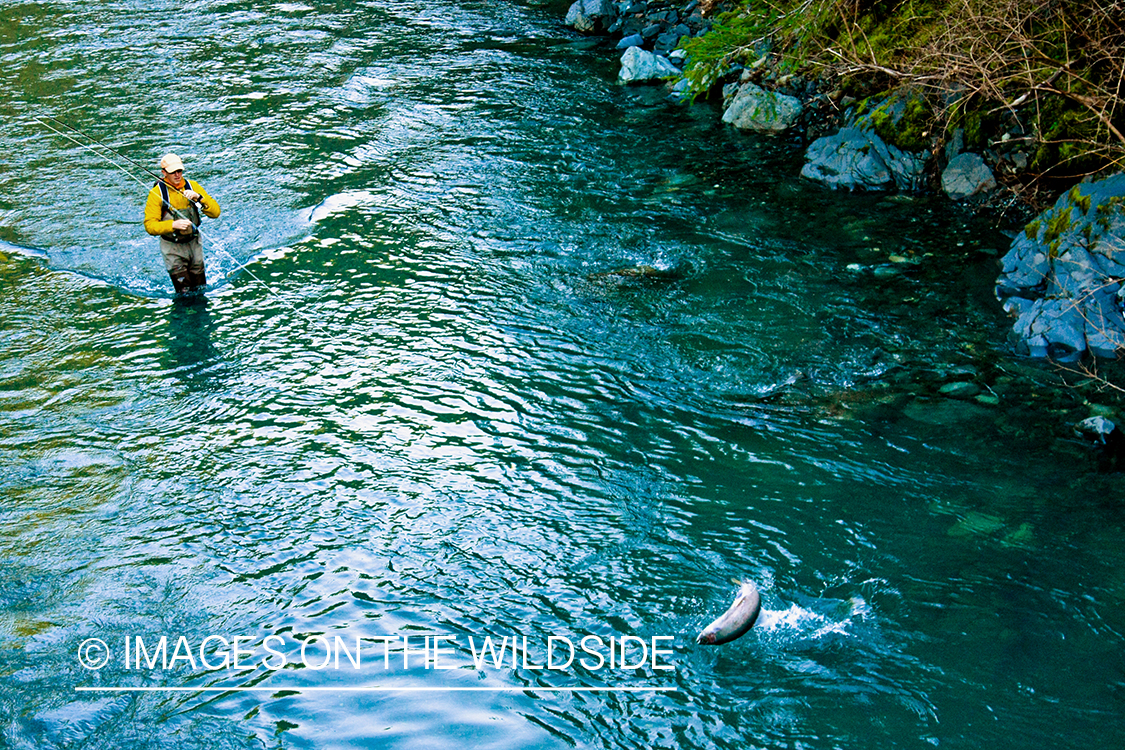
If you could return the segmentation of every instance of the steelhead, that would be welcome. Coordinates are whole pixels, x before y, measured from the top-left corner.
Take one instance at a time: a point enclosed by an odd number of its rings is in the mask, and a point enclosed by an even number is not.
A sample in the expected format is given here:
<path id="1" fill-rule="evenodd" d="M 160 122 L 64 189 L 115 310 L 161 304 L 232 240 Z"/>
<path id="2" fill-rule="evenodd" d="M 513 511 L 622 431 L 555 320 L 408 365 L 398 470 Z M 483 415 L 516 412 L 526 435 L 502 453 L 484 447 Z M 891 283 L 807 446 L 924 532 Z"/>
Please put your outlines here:
<path id="1" fill-rule="evenodd" d="M 741 581 L 738 596 L 726 612 L 701 631 L 697 638 L 697 644 L 717 645 L 733 641 L 748 632 L 756 621 L 760 612 L 761 606 L 759 593 L 754 583 L 749 581 Z"/>

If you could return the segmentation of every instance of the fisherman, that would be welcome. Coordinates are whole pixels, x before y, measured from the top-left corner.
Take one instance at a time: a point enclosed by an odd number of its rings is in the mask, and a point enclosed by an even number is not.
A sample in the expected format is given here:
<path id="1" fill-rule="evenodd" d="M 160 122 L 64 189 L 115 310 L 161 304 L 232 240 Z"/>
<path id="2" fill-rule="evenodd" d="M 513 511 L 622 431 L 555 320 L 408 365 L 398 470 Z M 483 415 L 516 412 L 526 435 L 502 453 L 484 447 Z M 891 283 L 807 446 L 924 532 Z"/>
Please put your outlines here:
<path id="1" fill-rule="evenodd" d="M 160 160 L 161 178 L 149 192 L 144 213 L 144 227 L 149 234 L 160 237 L 160 250 L 177 294 L 201 291 L 206 284 L 202 243 L 199 231 L 200 213 L 213 219 L 219 216 L 220 208 L 217 202 L 209 196 L 199 183 L 188 181 L 184 176 L 184 167 L 181 157 L 174 153 L 169 153 Z"/>

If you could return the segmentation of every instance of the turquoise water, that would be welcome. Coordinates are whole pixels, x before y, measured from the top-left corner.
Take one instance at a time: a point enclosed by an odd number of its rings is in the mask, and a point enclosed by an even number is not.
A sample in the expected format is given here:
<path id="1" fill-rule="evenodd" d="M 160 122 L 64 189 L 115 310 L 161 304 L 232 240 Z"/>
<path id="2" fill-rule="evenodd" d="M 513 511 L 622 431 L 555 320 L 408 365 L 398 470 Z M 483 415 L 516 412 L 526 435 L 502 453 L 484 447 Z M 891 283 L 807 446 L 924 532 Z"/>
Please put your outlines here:
<path id="1" fill-rule="evenodd" d="M 828 193 L 796 179 L 801 156 L 793 143 L 732 133 L 710 105 L 671 107 L 660 90 L 619 88 L 611 54 L 585 44 L 560 25 L 565 2 L 360 3 L 0 3 L 0 146 L 0 513 L 0 747 L 528 748 L 1114 747 L 1121 744 L 1125 616 L 1120 477 L 1102 474 L 1064 421 L 1107 396 L 1052 387 L 1058 373 L 1004 354 L 1005 322 L 988 293 L 1003 235 L 939 201 Z M 139 226 L 148 176 L 116 167 L 32 119 L 55 115 L 145 165 L 174 149 L 225 211 L 205 226 L 211 290 L 205 303 L 174 301 L 153 240 Z M 537 668 L 549 637 L 662 639 L 659 666 Z M 762 586 L 763 619 L 745 638 L 715 649 L 694 645 L 694 635 L 732 602 L 735 576 Z M 155 644 L 161 635 L 195 649 L 240 637 L 254 656 L 236 668 L 222 665 L 222 642 L 168 665 L 124 663 L 125 638 Z M 1000 405 L 936 397 L 937 383 L 959 367 L 996 392 Z M 527 637 L 528 664 L 472 663 L 482 638 Z M 324 642 L 315 640 L 302 664 L 299 644 L 319 637 L 370 647 L 360 668 L 320 666 Z M 384 662 L 380 637 L 421 649 L 427 634 L 445 636 L 439 670 L 395 644 Z M 78 660 L 90 638 L 105 641 L 113 658 L 99 670 Z M 612 272 L 642 266 L 659 270 L 654 278 Z"/>

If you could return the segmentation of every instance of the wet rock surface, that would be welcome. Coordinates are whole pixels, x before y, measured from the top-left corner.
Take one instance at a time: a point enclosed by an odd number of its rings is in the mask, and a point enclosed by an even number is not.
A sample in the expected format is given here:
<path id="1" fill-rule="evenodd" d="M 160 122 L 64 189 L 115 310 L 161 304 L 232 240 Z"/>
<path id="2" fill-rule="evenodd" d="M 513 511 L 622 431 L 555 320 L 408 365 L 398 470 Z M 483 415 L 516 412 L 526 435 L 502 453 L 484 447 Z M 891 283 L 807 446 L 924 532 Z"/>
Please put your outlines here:
<path id="1" fill-rule="evenodd" d="M 796 123 L 802 112 L 802 106 L 799 100 L 794 97 L 767 91 L 752 83 L 746 83 L 741 85 L 724 113 L 722 120 L 740 129 L 762 132 L 777 133 L 788 129 Z"/>
<path id="2" fill-rule="evenodd" d="M 1125 317 L 1121 314 L 1125 293 L 1121 282 L 1125 277 L 1125 173 L 1075 186 L 1018 234 L 1002 261 L 1002 272 L 996 284 L 996 294 L 1015 321 L 1012 330 L 1013 343 L 1019 351 L 1034 357 L 1049 357 L 1065 361 L 1077 361 L 1085 352 L 1108 358 L 1125 349 Z"/>
<path id="3" fill-rule="evenodd" d="M 813 142 L 806 151 L 806 164 L 801 172 L 802 176 L 834 188 L 853 190 L 888 190 L 897 189 L 904 192 L 913 192 L 922 188 L 925 164 L 921 157 L 888 145 L 873 131 L 857 128 L 843 128 L 836 134 L 820 138 Z"/>
<path id="4" fill-rule="evenodd" d="M 949 161 L 941 177 L 942 188 L 951 200 L 962 200 L 987 193 L 996 188 L 997 183 L 993 174 L 980 155 L 969 152 L 959 154 Z"/>
<path id="5" fill-rule="evenodd" d="M 660 80 L 680 75 L 680 70 L 666 58 L 633 45 L 626 50 L 621 57 L 621 69 L 619 75 L 619 81 L 623 83 L 641 83 Z"/>

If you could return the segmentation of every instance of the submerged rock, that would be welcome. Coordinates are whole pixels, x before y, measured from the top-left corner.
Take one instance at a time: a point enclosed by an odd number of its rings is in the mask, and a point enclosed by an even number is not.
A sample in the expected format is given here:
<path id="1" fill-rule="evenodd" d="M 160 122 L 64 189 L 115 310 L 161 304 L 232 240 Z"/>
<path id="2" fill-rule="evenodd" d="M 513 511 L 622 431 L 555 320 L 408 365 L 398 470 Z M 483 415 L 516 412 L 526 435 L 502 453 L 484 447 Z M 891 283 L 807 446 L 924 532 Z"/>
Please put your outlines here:
<path id="1" fill-rule="evenodd" d="M 970 511 L 947 531 L 947 535 L 955 537 L 989 536 L 1005 528 L 1005 522 L 1001 517 L 974 510 Z"/>
<path id="2" fill-rule="evenodd" d="M 975 383 L 966 381 L 956 381 L 943 385 L 939 390 L 940 395 L 952 398 L 957 398 L 966 399 L 973 398 L 982 392 L 982 388 Z"/>
<path id="3" fill-rule="evenodd" d="M 841 129 L 838 133 L 817 139 L 808 148 L 805 155 L 807 162 L 801 172 L 803 177 L 837 188 L 852 190 L 885 190 L 896 189 L 906 192 L 919 191 L 923 185 L 924 157 L 888 145 L 872 131 L 852 127 Z"/>
<path id="4" fill-rule="evenodd" d="M 1100 444 L 1106 444 L 1112 434 L 1118 429 L 1116 424 L 1111 420 L 1103 416 L 1095 416 L 1083 420 L 1075 425 L 1075 435 Z"/>
<path id="5" fill-rule="evenodd" d="M 1075 360 L 1087 351 L 1097 356 L 1112 357 L 1125 348 L 1125 317 L 1122 313 L 1125 267 L 1125 173 L 1098 181 L 1076 185 L 1018 235 L 1002 260 L 1002 272 L 996 283 L 996 294 L 1008 312 L 1017 318 L 1012 328 L 1016 349 L 1031 356 Z"/>
<path id="6" fill-rule="evenodd" d="M 681 279 L 685 276 L 683 270 L 675 268 L 662 269 L 647 265 L 637 265 L 601 272 L 589 274 L 586 279 L 593 281 L 621 279 L 635 279 L 657 281 L 668 281 Z"/>
<path id="7" fill-rule="evenodd" d="M 796 123 L 802 112 L 802 106 L 796 98 L 765 90 L 752 83 L 743 83 L 730 101 L 721 120 L 738 128 L 760 132 L 781 132 L 791 127 Z"/>
<path id="8" fill-rule="evenodd" d="M 1119 471 L 1125 467 L 1125 436 L 1115 422 L 1103 416 L 1095 416 L 1083 420 L 1074 426 L 1075 435 L 1091 443 L 1096 450 L 1100 471 Z"/>

